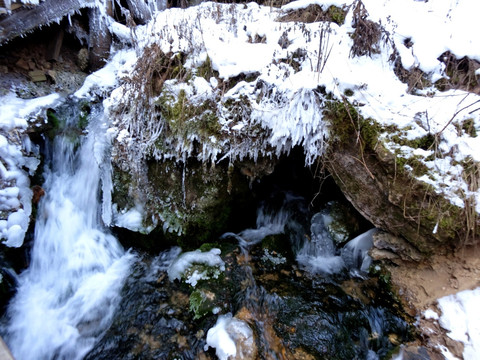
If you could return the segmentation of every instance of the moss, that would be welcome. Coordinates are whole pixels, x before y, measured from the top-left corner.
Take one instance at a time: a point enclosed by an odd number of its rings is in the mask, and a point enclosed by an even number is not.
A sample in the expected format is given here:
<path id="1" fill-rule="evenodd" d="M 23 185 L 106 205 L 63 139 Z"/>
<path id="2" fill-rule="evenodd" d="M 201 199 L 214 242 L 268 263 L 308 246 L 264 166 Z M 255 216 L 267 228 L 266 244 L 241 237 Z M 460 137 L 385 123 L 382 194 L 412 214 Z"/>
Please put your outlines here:
<path id="1" fill-rule="evenodd" d="M 177 96 L 168 91 L 164 90 L 156 102 L 156 105 L 159 109 L 162 116 L 168 124 L 168 129 L 170 133 L 181 138 L 186 139 L 193 135 L 193 137 L 199 137 L 202 142 L 210 142 L 210 136 L 220 137 L 221 127 L 218 121 L 217 110 L 217 105 L 213 100 L 209 99 L 198 105 L 193 104 L 188 98 L 186 91 L 182 89 Z M 161 139 L 156 145 L 161 148 L 164 145 Z"/>
<path id="2" fill-rule="evenodd" d="M 474 138 L 477 137 L 477 131 L 475 127 L 475 124 L 474 119 L 470 118 L 465 120 L 461 123 L 461 127 L 464 132 L 470 136 Z"/>
<path id="3" fill-rule="evenodd" d="M 51 109 L 48 109 L 47 112 L 47 121 L 49 125 L 53 130 L 57 130 L 60 128 L 61 122 L 59 118 L 57 116 L 55 111 Z"/>
<path id="4" fill-rule="evenodd" d="M 190 306 L 189 307 L 190 311 L 194 313 L 194 319 L 199 319 L 201 318 L 213 310 L 215 306 L 214 301 L 216 297 L 214 293 L 202 289 L 198 289 L 193 291 L 189 299 Z"/>
<path id="5" fill-rule="evenodd" d="M 333 5 L 328 8 L 326 13 L 331 22 L 333 22 L 339 25 L 340 26 L 344 24 L 345 20 L 346 13 L 346 9 L 335 6 L 334 7 Z"/>
<path id="6" fill-rule="evenodd" d="M 389 137 L 392 141 L 401 146 L 407 146 L 413 149 L 417 149 L 430 150 L 434 147 L 436 140 L 435 135 L 429 133 L 423 136 L 419 137 L 415 139 L 407 139 L 404 135 L 403 137 L 399 131 L 394 135 Z"/>
<path id="7" fill-rule="evenodd" d="M 364 151 L 366 147 L 367 147 L 373 150 L 377 144 L 380 134 L 386 129 L 377 122 L 370 118 L 366 119 L 361 116 L 353 105 L 349 103 L 345 98 L 343 101 L 333 100 L 326 100 L 324 114 L 329 121 L 331 133 L 333 134 L 339 143 L 348 143 L 354 139 L 361 139 L 361 150 Z"/>
<path id="8" fill-rule="evenodd" d="M 278 21 L 285 22 L 291 22 L 310 23 L 322 21 L 327 22 L 332 22 L 337 24 L 340 26 L 344 24 L 346 14 L 348 9 L 345 5 L 343 8 L 332 5 L 327 10 L 323 11 L 322 7 L 318 5 L 310 5 L 303 9 L 294 10 L 276 20 Z"/>
<path id="9" fill-rule="evenodd" d="M 207 54 L 207 57 L 204 63 L 198 67 L 196 71 L 196 75 L 202 77 L 208 81 L 209 81 L 211 77 L 219 78 L 219 75 L 218 71 L 214 70 L 212 64 L 210 57 Z"/>
<path id="10" fill-rule="evenodd" d="M 416 155 L 407 158 L 398 154 L 395 158 L 396 171 L 402 172 L 407 170 L 412 172 L 412 174 L 418 177 L 425 175 L 429 173 L 429 168 L 425 164 L 425 160 L 423 157 Z"/>

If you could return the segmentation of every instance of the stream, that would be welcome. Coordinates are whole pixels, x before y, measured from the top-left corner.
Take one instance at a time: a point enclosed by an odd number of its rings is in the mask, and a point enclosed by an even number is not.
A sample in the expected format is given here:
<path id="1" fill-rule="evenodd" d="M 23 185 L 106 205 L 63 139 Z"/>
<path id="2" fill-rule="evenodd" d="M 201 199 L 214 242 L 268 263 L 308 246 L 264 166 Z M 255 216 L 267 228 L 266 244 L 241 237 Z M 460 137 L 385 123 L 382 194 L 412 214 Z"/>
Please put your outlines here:
<path id="1" fill-rule="evenodd" d="M 370 262 L 367 253 L 374 230 L 366 229 L 352 240 L 351 233 L 332 228 L 338 206 L 332 201 L 314 212 L 304 198 L 290 191 L 277 191 L 259 203 L 256 225 L 237 233 L 229 232 L 193 251 L 183 251 L 178 247 L 167 248 L 157 255 L 125 249 L 105 225 L 109 223 L 109 206 L 101 198 L 109 191 L 111 170 L 108 160 L 109 143 L 101 107 L 92 109 L 88 126 L 82 134 L 72 122 L 79 117 L 75 106 L 65 106 L 67 121 L 61 132 L 45 150 L 44 188 L 46 193 L 39 204 L 29 267 L 17 277 L 17 289 L 2 320 L 1 333 L 17 360 L 106 359 L 383 359 L 411 337 L 410 326 L 402 319 L 400 310 L 381 275 L 369 272 Z"/>

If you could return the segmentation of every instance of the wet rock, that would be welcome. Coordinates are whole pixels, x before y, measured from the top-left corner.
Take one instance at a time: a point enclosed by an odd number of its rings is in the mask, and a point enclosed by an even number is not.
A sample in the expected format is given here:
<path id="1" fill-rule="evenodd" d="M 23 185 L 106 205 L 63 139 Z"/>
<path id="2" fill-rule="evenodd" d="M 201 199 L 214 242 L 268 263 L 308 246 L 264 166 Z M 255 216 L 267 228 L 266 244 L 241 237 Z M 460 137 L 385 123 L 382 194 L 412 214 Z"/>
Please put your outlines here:
<path id="1" fill-rule="evenodd" d="M 325 225 L 332 239 L 337 246 L 343 244 L 358 234 L 360 226 L 358 219 L 353 213 L 351 209 L 344 204 L 337 201 L 332 201 L 328 203 L 326 208 L 323 212 Z"/>
<path id="2" fill-rule="evenodd" d="M 245 216 L 245 212 L 254 214 L 254 210 L 249 209 L 252 203 L 252 195 L 249 185 L 249 180 L 236 169 L 230 169 L 226 163 L 222 163 L 215 166 L 206 165 L 192 159 L 185 164 L 174 161 L 152 161 L 138 166 L 136 172 L 127 169 L 123 169 L 121 163 L 114 163 L 114 172 L 113 177 L 114 185 L 113 202 L 117 204 L 119 210 L 134 208 L 140 203 L 143 210 L 143 228 L 139 231 L 147 233 L 158 228 L 157 234 L 163 232 L 165 237 L 173 239 L 186 249 L 195 249 L 204 243 L 215 239 L 228 229 L 237 227 L 243 222 L 252 221 L 251 217 Z M 123 226 L 121 222 L 117 222 L 117 226 Z"/>
<path id="3" fill-rule="evenodd" d="M 373 235 L 373 248 L 370 253 L 374 260 L 379 260 L 386 259 L 393 260 L 397 258 L 407 261 L 417 262 L 422 260 L 422 256 L 417 249 L 416 249 L 405 240 L 397 236 L 384 232 L 378 232 Z"/>

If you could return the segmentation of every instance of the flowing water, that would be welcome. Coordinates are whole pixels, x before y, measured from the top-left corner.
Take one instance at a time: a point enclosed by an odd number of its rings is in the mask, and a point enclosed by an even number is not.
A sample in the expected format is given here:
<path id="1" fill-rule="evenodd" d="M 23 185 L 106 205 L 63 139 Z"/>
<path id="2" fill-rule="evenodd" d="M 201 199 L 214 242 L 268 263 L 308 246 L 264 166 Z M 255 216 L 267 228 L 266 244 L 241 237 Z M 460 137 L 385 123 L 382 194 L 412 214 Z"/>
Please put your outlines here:
<path id="1" fill-rule="evenodd" d="M 39 204 L 30 267 L 19 276 L 17 293 L 10 303 L 7 313 L 8 324 L 1 330 L 16 360 L 47 359 L 81 359 L 92 347 L 97 339 L 108 327 L 120 298 L 119 294 L 132 263 L 134 256 L 125 252 L 115 237 L 110 234 L 103 225 L 101 204 L 99 199 L 101 178 L 108 180 L 109 175 L 103 167 L 108 142 L 101 109 L 94 109 L 91 113 L 87 136 L 81 136 L 70 128 L 69 121 L 74 121 L 78 115 L 71 106 L 64 134 L 56 137 L 47 157 L 44 188 L 46 194 Z"/>
<path id="2" fill-rule="evenodd" d="M 316 238 L 321 233 L 327 233 L 315 215 L 309 212 L 304 200 L 291 194 L 285 194 L 283 207 L 273 209 L 267 204 L 259 208 L 256 226 L 237 233 L 227 233 L 213 243 L 202 246 L 201 250 L 212 255 L 212 247 L 221 249 L 222 275 L 202 280 L 197 275 L 209 269 L 196 264 L 185 278 L 172 280 L 170 269 L 177 269 L 179 263 L 194 264 L 192 257 L 200 255 L 197 251 L 182 254 L 180 248 L 173 248 L 155 257 L 143 254 L 136 263 L 122 293 L 123 297 L 110 328 L 87 356 L 85 360 L 134 359 L 227 359 L 232 354 L 237 354 L 237 359 L 339 359 L 384 359 L 397 345 L 409 339 L 409 325 L 400 317 L 387 286 L 377 279 L 369 277 L 362 268 L 365 264 L 367 247 L 371 239 L 371 231 L 366 232 L 348 243 L 320 248 L 325 240 Z M 341 257 L 343 266 L 335 273 L 320 272 L 321 263 L 332 257 Z M 307 257 L 309 262 L 303 264 L 302 256 Z M 196 277 L 195 286 L 191 280 L 188 276 Z M 179 261 L 187 254 L 189 261 Z M 318 264 L 310 268 L 309 263 Z"/>
<path id="3" fill-rule="evenodd" d="M 259 207 L 256 226 L 237 233 L 227 233 L 219 239 L 213 239 L 202 250 L 221 248 L 222 274 L 205 280 L 191 281 L 169 279 L 169 270 L 181 253 L 181 248 L 172 248 L 154 257 L 148 254 L 136 255 L 126 251 L 105 227 L 111 217 L 108 198 L 111 184 L 109 163 L 107 157 L 109 143 L 101 109 L 93 109 L 86 135 L 81 135 L 67 124 L 62 135 L 57 136 L 47 151 L 44 188 L 47 194 L 39 203 L 30 266 L 18 278 L 17 292 L 9 305 L 1 332 L 17 360 L 80 359 L 92 360 L 131 359 L 206 359 L 226 358 L 229 352 L 236 350 L 242 359 L 377 359 L 385 357 L 394 347 L 408 338 L 408 325 L 399 317 L 387 288 L 367 274 L 370 263 L 367 254 L 374 230 L 368 231 L 349 241 L 337 239 L 329 227 L 332 221 L 331 213 L 324 209 L 314 215 L 304 199 L 285 191 L 280 198 Z M 74 107 L 70 107 L 69 119 L 79 118 Z M 215 339 L 215 328 L 224 338 Z M 102 192 L 107 201 L 100 201 Z M 197 275 L 205 269 L 197 268 Z"/>

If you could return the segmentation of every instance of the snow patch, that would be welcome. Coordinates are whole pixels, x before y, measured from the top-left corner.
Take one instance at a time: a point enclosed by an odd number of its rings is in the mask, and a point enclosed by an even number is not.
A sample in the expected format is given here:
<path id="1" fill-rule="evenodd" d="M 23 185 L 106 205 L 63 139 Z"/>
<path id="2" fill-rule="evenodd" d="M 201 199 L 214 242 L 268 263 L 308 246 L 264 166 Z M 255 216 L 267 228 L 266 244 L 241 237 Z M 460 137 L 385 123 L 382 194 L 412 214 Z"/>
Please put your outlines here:
<path id="1" fill-rule="evenodd" d="M 39 119 L 46 119 L 46 108 L 58 106 L 62 100 L 59 94 L 55 94 L 28 100 L 19 98 L 11 92 L 4 96 L 0 97 L 0 180 L 0 209 L 4 215 L 0 222 L 0 238 L 7 247 L 20 247 L 23 243 L 24 237 L 29 224 L 32 207 L 31 201 L 33 193 L 31 189 L 29 176 L 33 174 L 39 165 L 38 150 L 31 142 L 26 131 L 30 123 L 37 123 Z"/>
<path id="2" fill-rule="evenodd" d="M 456 294 L 448 296 L 438 299 L 438 306 L 442 313 L 439 320 L 439 324 L 445 329 L 449 331 L 447 335 L 454 340 L 462 342 L 464 345 L 463 359 L 468 360 L 477 360 L 480 353 L 480 308 L 478 305 L 480 301 L 480 288 L 476 288 L 478 289 L 462 291 Z"/>
<path id="3" fill-rule="evenodd" d="M 225 262 L 220 258 L 221 250 L 217 248 L 214 248 L 207 252 L 202 252 L 201 250 L 197 250 L 181 254 L 170 266 L 168 270 L 168 274 L 170 281 L 179 280 L 186 277 L 185 282 L 195 287 L 199 280 L 209 280 L 207 279 L 218 277 L 220 271 L 225 271 Z M 207 269 L 191 269 L 195 265 L 206 265 Z"/>
<path id="4" fill-rule="evenodd" d="M 236 340 L 240 340 L 247 348 L 251 349 L 254 345 L 253 331 L 252 330 L 245 321 L 234 318 L 230 312 L 229 314 L 219 316 L 215 326 L 208 330 L 206 340 L 207 344 L 204 350 L 207 351 L 209 347 L 215 348 L 216 354 L 219 360 L 227 360 L 231 357 L 237 357 L 237 349 Z"/>

